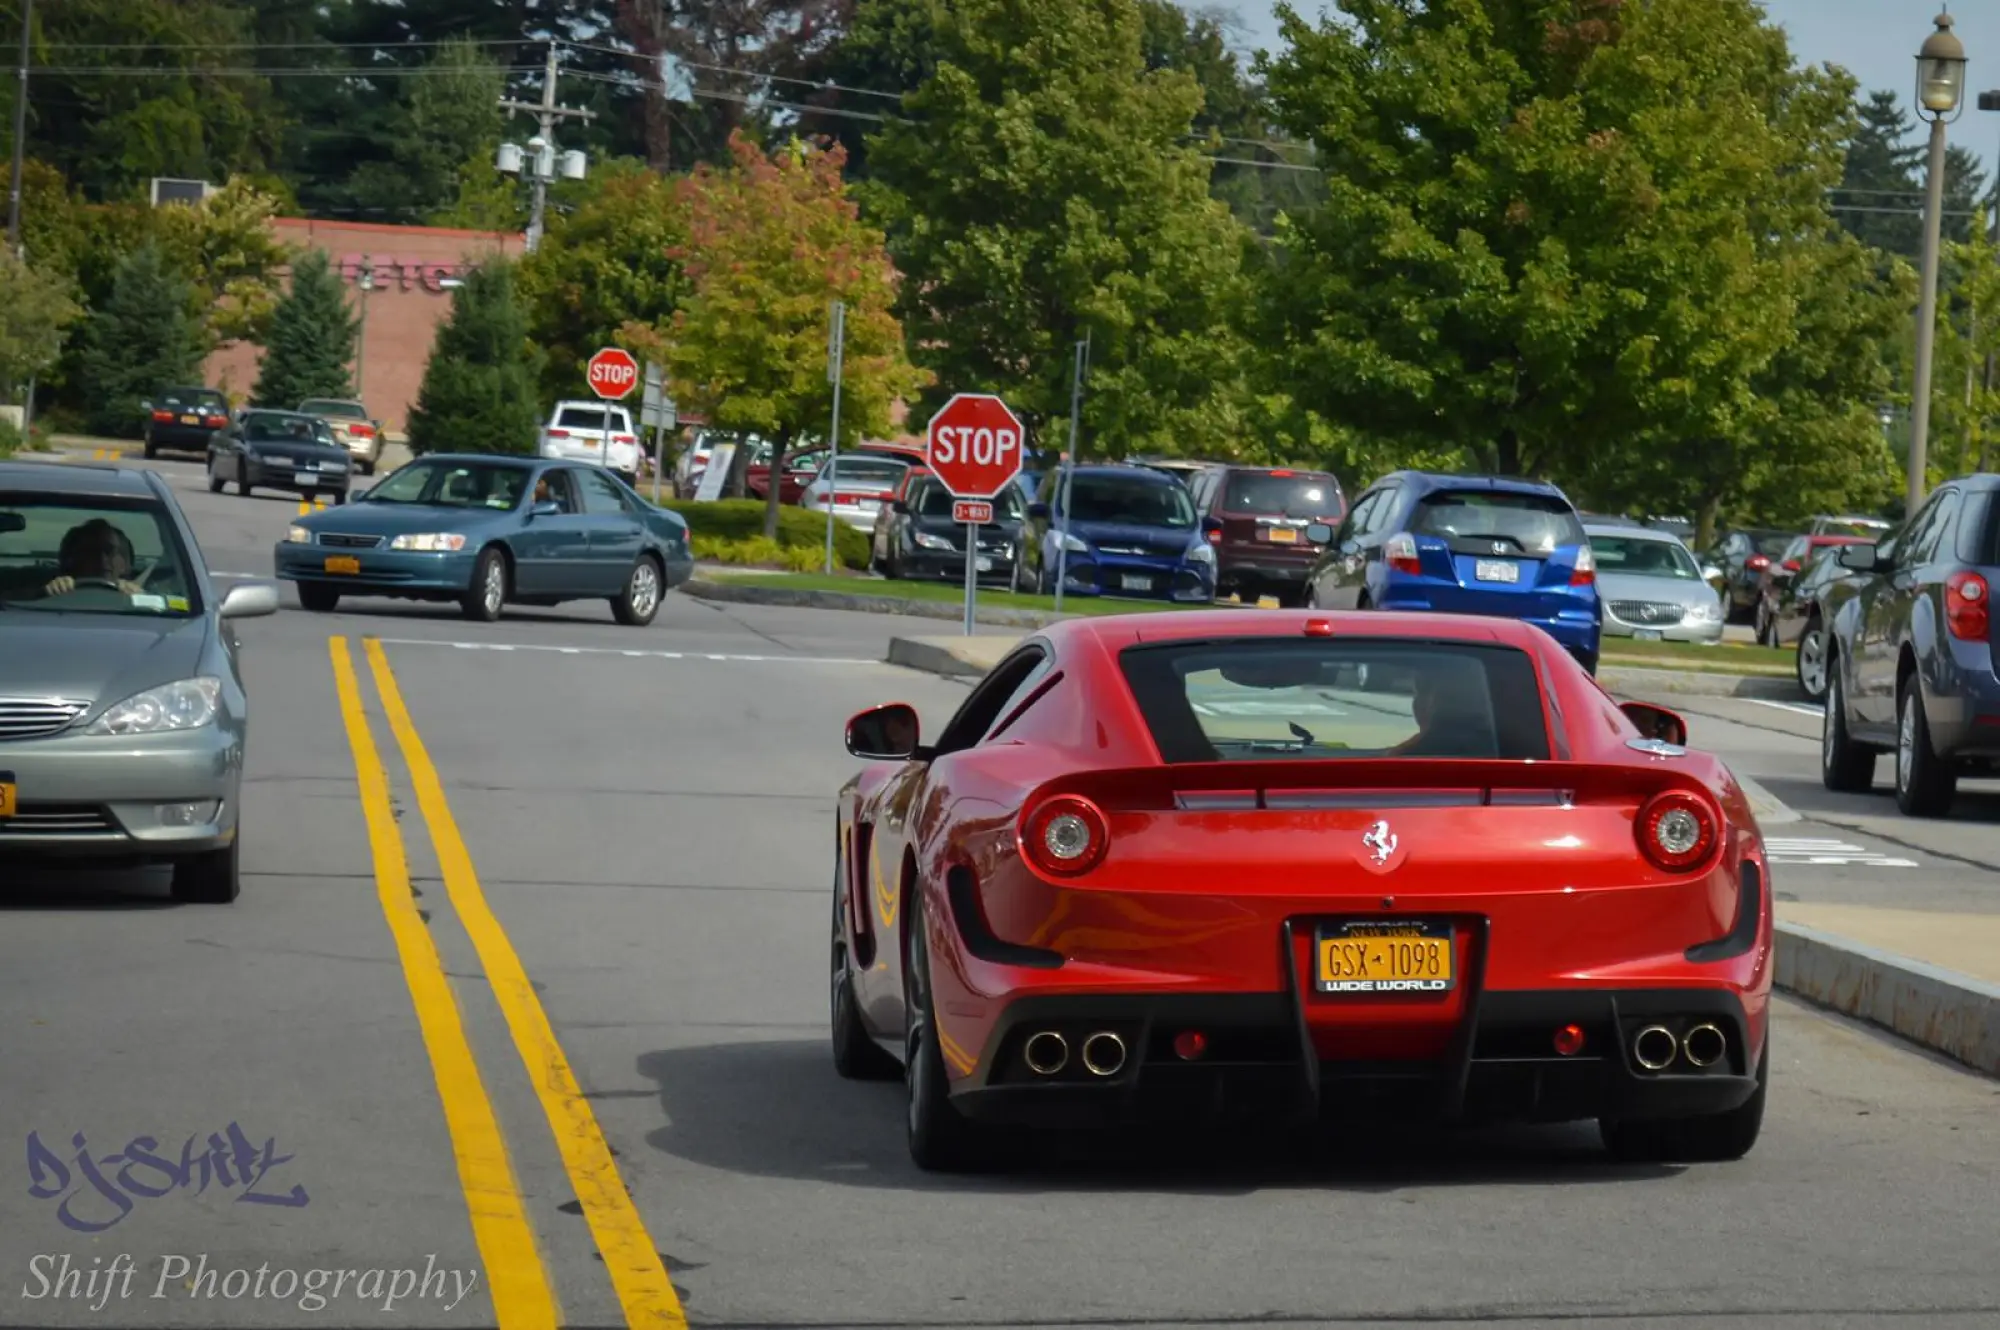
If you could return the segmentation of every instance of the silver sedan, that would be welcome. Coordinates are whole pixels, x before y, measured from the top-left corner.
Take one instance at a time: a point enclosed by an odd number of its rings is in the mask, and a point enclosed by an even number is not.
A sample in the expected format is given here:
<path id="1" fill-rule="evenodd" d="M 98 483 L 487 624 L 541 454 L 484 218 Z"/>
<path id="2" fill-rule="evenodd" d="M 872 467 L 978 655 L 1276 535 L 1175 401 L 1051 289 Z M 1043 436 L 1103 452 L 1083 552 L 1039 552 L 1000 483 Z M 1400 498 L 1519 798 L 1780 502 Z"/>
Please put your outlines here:
<path id="1" fill-rule="evenodd" d="M 49 861 L 82 868 L 171 863 L 173 896 L 182 901 L 224 903 L 239 896 L 239 815 L 248 708 L 230 619 L 275 614 L 279 600 L 273 583 L 243 584 L 222 593 L 212 584 L 187 519 L 161 477 L 146 470 L 0 462 L 0 866 Z"/>
<path id="2" fill-rule="evenodd" d="M 1603 608 L 1603 636 L 1713 644 L 1723 640 L 1724 614 L 1720 595 L 1704 576 L 1704 570 L 1682 540 L 1671 532 L 1637 527 L 1587 524 L 1585 528 L 1596 563 L 1597 586 Z"/>

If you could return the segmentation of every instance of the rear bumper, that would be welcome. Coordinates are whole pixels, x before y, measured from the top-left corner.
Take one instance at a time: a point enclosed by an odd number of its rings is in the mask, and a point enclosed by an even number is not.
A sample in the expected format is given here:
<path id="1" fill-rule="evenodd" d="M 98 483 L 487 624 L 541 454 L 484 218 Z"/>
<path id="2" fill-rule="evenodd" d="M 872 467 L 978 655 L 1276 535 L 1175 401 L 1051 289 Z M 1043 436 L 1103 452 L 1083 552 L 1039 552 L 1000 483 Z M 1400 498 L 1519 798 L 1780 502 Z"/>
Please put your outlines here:
<path id="1" fill-rule="evenodd" d="M 273 549 L 274 574 L 279 580 L 316 583 L 357 593 L 390 594 L 461 594 L 470 586 L 476 554 L 472 552 L 432 553 L 347 548 L 280 541 Z M 328 559 L 352 559 L 359 568 L 357 572 L 329 572 Z"/>
<path id="2" fill-rule="evenodd" d="M 47 859 L 140 862 L 199 853 L 229 844 L 236 834 L 243 752 L 242 728 L 217 725 L 188 733 L 134 738 L 65 735 L 49 739 L 0 745 L 0 771 L 11 772 L 20 800 L 17 816 L 0 820 L 0 864 Z M 177 805 L 206 805 L 199 820 Z"/>
<path id="3" fill-rule="evenodd" d="M 148 426 L 147 437 L 155 448 L 192 451 L 205 451 L 217 430 L 206 426 L 194 426 L 161 423 Z"/>
<path id="4" fill-rule="evenodd" d="M 1994 648 L 1984 641 L 1974 642 L 1944 637 L 1925 669 L 1925 709 L 1933 749 L 1943 757 L 2000 757 L 2000 674 L 1996 674 Z"/>

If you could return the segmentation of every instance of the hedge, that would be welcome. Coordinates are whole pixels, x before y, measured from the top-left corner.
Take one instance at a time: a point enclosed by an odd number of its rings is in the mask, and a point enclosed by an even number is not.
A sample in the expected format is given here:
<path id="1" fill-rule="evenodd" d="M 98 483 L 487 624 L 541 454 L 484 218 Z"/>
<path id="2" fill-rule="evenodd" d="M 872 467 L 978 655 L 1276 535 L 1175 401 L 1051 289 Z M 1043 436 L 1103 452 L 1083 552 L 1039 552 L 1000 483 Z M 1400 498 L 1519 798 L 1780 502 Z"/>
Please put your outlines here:
<path id="1" fill-rule="evenodd" d="M 691 537 L 743 543 L 763 537 L 766 504 L 763 499 L 701 501 L 663 499 L 660 506 L 675 512 L 687 520 Z M 780 547 L 824 549 L 826 516 L 792 505 L 781 506 L 777 543 Z M 836 558 L 844 567 L 866 569 L 871 559 L 871 536 L 837 519 L 834 525 Z"/>

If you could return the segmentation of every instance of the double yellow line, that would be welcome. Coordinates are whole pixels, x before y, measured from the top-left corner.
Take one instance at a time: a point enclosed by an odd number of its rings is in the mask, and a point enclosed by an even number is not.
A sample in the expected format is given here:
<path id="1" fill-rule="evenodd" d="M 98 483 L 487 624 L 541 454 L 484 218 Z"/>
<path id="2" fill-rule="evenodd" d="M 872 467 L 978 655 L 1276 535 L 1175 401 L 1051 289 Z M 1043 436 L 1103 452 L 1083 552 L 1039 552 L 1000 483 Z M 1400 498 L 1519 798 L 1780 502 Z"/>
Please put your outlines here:
<path id="1" fill-rule="evenodd" d="M 338 697 L 356 768 L 381 905 L 398 951 L 434 1071 L 463 1189 L 501 1330 L 552 1330 L 561 1323 L 557 1299 L 528 1217 L 502 1132 L 465 1031 L 463 1018 L 434 940 L 414 903 L 404 843 L 391 805 L 389 777 L 376 746 L 347 639 L 335 636 L 329 644 Z M 364 651 L 384 718 L 404 760 L 453 908 L 470 936 L 549 1126 L 630 1327 L 686 1327 L 685 1312 L 522 963 L 486 899 L 437 772 L 410 717 L 379 641 L 364 638 Z"/>

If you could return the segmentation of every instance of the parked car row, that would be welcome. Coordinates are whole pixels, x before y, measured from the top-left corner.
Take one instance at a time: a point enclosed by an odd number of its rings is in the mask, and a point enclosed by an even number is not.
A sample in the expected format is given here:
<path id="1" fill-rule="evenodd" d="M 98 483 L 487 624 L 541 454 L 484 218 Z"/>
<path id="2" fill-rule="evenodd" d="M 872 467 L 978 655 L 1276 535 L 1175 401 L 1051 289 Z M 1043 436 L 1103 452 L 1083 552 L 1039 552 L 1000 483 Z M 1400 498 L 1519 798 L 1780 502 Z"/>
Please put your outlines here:
<path id="1" fill-rule="evenodd" d="M 233 409 L 224 393 L 208 386 L 169 386 L 139 405 L 146 416 L 143 440 L 143 456 L 152 460 L 162 451 L 197 452 L 212 456 L 215 439 L 239 427 L 250 417 L 297 416 L 318 424 L 310 432 L 339 450 L 341 459 L 365 475 L 373 475 L 380 463 L 387 436 L 381 421 L 371 419 L 363 402 L 344 399 L 310 398 L 291 411 L 249 406 Z"/>

